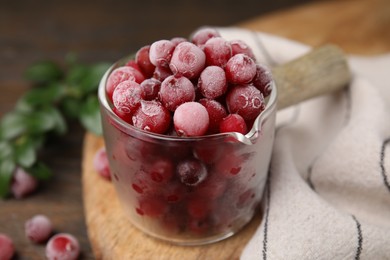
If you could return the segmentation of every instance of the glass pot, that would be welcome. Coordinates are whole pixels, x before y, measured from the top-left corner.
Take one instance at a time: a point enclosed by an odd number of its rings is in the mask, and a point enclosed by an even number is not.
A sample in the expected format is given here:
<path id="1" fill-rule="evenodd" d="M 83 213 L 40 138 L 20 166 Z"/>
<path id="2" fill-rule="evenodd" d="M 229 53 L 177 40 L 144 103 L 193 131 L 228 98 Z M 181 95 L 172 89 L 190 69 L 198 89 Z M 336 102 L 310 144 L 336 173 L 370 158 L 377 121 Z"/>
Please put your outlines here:
<path id="1" fill-rule="evenodd" d="M 107 71 L 101 80 L 98 93 L 100 102 L 103 127 L 103 133 L 113 181 L 118 197 L 126 214 L 135 226 L 151 236 L 176 244 L 185 245 L 199 245 L 218 241 L 231 236 L 236 233 L 251 220 L 263 195 L 274 137 L 277 93 L 274 85 L 265 109 L 256 119 L 251 130 L 245 135 L 233 132 L 196 137 L 179 137 L 150 133 L 134 127 L 124 121 L 114 114 L 111 101 L 106 96 L 105 88 L 108 75 L 123 63 L 118 62 Z M 195 169 L 197 176 L 184 176 L 180 174 L 187 169 Z"/>

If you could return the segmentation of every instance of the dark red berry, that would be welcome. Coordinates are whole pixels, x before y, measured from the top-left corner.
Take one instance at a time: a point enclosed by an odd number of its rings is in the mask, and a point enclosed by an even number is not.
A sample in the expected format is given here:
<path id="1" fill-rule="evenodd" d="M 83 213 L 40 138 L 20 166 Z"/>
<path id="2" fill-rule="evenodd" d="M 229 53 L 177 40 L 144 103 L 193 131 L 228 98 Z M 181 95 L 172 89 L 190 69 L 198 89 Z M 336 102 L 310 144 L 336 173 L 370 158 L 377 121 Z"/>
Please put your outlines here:
<path id="1" fill-rule="evenodd" d="M 14 244 L 12 240 L 8 235 L 0 233 L 0 259 L 3 260 L 11 260 L 15 253 L 15 249 Z"/>
<path id="2" fill-rule="evenodd" d="M 205 107 L 208 113 L 209 117 L 209 127 L 207 132 L 210 134 L 214 134 L 219 132 L 219 126 L 222 119 L 226 117 L 227 113 L 225 108 L 222 104 L 217 101 L 212 99 L 208 99 L 204 98 L 199 100 L 199 103 Z"/>
<path id="3" fill-rule="evenodd" d="M 198 80 L 198 86 L 200 91 L 203 96 L 207 98 L 214 99 L 220 96 L 221 96 L 226 92 L 227 88 L 227 82 L 225 72 L 221 67 L 217 66 L 207 66 L 202 72 Z"/>
<path id="4" fill-rule="evenodd" d="M 206 57 L 206 64 L 209 66 L 213 65 L 218 66 L 224 68 L 226 65 L 228 61 L 232 56 L 232 50 L 229 42 L 224 39 L 220 37 L 213 37 L 206 42 L 203 47 L 204 52 Z"/>
<path id="5" fill-rule="evenodd" d="M 141 98 L 141 89 L 140 85 L 136 82 L 134 81 L 128 80 L 122 82 L 118 84 L 114 91 L 113 96 L 113 103 L 116 109 L 122 113 L 127 114 L 133 114 L 138 107 L 139 107 Z"/>
<path id="6" fill-rule="evenodd" d="M 161 83 L 162 82 L 154 78 L 148 78 L 150 79 L 145 79 L 141 84 L 141 98 L 145 100 L 153 100 L 158 98 L 158 94 L 160 89 Z"/>
<path id="7" fill-rule="evenodd" d="M 149 55 L 150 62 L 154 65 L 158 67 L 168 67 L 172 56 L 173 50 L 174 52 L 175 47 L 174 43 L 168 40 L 160 40 L 155 42 L 150 46 Z"/>
<path id="8" fill-rule="evenodd" d="M 143 74 L 148 78 L 152 76 L 154 71 L 155 67 L 151 62 L 149 58 L 150 44 L 139 49 L 136 54 L 136 62 L 140 68 Z"/>
<path id="9" fill-rule="evenodd" d="M 106 92 L 108 97 L 112 100 L 113 95 L 114 91 L 119 83 L 129 80 L 130 81 L 134 81 L 138 83 L 140 83 L 145 79 L 141 72 L 129 66 L 122 66 L 124 67 L 119 67 L 112 71 L 107 80 L 106 87 Z"/>
<path id="10" fill-rule="evenodd" d="M 182 161 L 177 165 L 176 172 L 181 182 L 189 186 L 196 186 L 205 180 L 207 176 L 207 170 L 204 164 L 199 161 L 195 159 L 190 159 Z"/>
<path id="11" fill-rule="evenodd" d="M 220 124 L 220 132 L 222 133 L 233 132 L 237 132 L 242 134 L 246 134 L 247 132 L 247 128 L 245 120 L 240 115 L 236 114 L 229 114 L 228 116 L 224 118 Z"/>
<path id="12" fill-rule="evenodd" d="M 167 109 L 171 111 L 175 111 L 178 106 L 186 102 L 194 101 L 195 97 L 195 92 L 194 87 L 192 83 L 189 79 L 185 77 L 181 77 L 169 76 L 163 81 L 161 85 L 159 94 L 159 98 L 161 102 Z"/>
<path id="13" fill-rule="evenodd" d="M 253 120 L 263 111 L 265 107 L 265 103 L 264 98 L 260 91 L 252 85 L 237 85 L 231 89 L 228 93 L 226 97 L 226 102 L 228 109 L 231 114 L 236 113 L 243 117 L 246 120 Z"/>
<path id="14" fill-rule="evenodd" d="M 253 84 L 263 95 L 265 97 L 269 96 L 272 90 L 272 74 L 269 68 L 268 68 L 264 65 L 257 64 L 256 67 L 256 74 L 252 82 Z"/>
<path id="15" fill-rule="evenodd" d="M 52 260 L 61 259 L 74 260 L 78 259 L 80 252 L 80 246 L 78 240 L 72 235 L 63 233 L 59 233 L 59 234 L 54 235 L 48 242 L 46 246 L 46 255 L 47 259 Z"/>
<path id="16" fill-rule="evenodd" d="M 184 76 L 190 79 L 198 77 L 205 66 L 206 58 L 205 53 L 198 47 L 192 43 L 188 42 L 183 42 L 178 44 L 175 49 L 172 56 L 171 61 L 169 66 L 174 75 L 180 76 Z"/>
<path id="17" fill-rule="evenodd" d="M 147 101 L 141 100 L 141 104 L 134 114 L 132 118 L 132 122 L 134 126 L 143 130 L 155 133 L 162 134 L 166 132 L 169 128 L 171 120 L 171 116 L 169 112 L 160 102 L 156 101 Z"/>
<path id="18" fill-rule="evenodd" d="M 192 34 L 191 39 L 194 44 L 198 46 L 202 46 L 210 39 L 216 37 L 220 37 L 220 35 L 218 31 L 216 29 L 207 27 L 204 27 L 197 30 Z"/>
<path id="19" fill-rule="evenodd" d="M 154 197 L 141 197 L 139 201 L 139 205 L 137 209 L 136 207 L 136 212 L 141 215 L 150 217 L 155 218 L 161 216 L 167 211 L 168 207 L 168 206 L 162 199 Z"/>
<path id="20" fill-rule="evenodd" d="M 255 58 L 254 54 L 252 50 L 246 43 L 241 40 L 232 40 L 230 42 L 232 49 L 232 56 L 236 55 L 237 54 L 245 54 L 255 60 Z"/>
<path id="21" fill-rule="evenodd" d="M 256 65 L 253 59 L 248 56 L 244 54 L 236 54 L 227 62 L 225 70 L 226 71 L 226 75 L 228 82 L 235 84 L 243 84 L 248 83 L 253 79 L 256 74 Z"/>

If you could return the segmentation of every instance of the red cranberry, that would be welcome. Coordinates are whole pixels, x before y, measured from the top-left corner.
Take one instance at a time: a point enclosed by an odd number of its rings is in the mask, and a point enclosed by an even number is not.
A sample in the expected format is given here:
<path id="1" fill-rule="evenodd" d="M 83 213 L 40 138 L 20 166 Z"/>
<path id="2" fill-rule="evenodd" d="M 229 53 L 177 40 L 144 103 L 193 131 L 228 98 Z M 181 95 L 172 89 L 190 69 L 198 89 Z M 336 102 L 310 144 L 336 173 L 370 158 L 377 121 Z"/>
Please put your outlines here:
<path id="1" fill-rule="evenodd" d="M 11 186 L 11 191 L 14 196 L 14 197 L 19 199 L 25 197 L 37 189 L 38 183 L 37 179 L 30 174 L 26 172 L 23 168 L 17 167 L 13 175 Z"/>
<path id="2" fill-rule="evenodd" d="M 150 62 L 154 65 L 158 67 L 168 67 L 172 56 L 172 54 L 175 48 L 175 46 L 171 41 L 167 40 L 161 40 L 154 42 L 151 46 L 149 52 L 149 56 Z"/>
<path id="3" fill-rule="evenodd" d="M 154 197 L 141 197 L 139 201 L 139 206 L 140 207 L 136 208 L 136 212 L 140 215 L 144 216 L 148 216 L 154 218 L 161 216 L 167 211 L 168 207 L 168 205 L 162 200 L 158 198 Z"/>
<path id="4" fill-rule="evenodd" d="M 183 201 L 183 200 L 186 196 L 187 190 L 186 192 L 186 188 L 182 183 L 176 182 L 170 182 L 166 184 L 162 190 L 162 195 L 167 202 L 170 203 L 177 203 Z"/>
<path id="5" fill-rule="evenodd" d="M 116 109 L 122 113 L 129 114 L 133 114 L 138 107 L 139 107 L 141 98 L 141 88 L 139 84 L 133 81 L 128 80 L 122 82 L 118 84 L 114 91 L 113 96 L 113 103 Z"/>
<path id="6" fill-rule="evenodd" d="M 237 156 L 234 152 L 230 152 L 226 151 L 228 152 L 219 160 L 215 163 L 214 168 L 214 172 L 219 174 L 224 177 L 229 178 L 231 178 L 237 176 L 241 171 L 244 160 L 245 159 L 238 155 Z"/>
<path id="7" fill-rule="evenodd" d="M 202 197 L 194 197 L 190 199 L 189 199 L 187 203 L 187 210 L 190 217 L 197 219 L 203 219 L 208 215 L 212 208 L 210 200 L 206 199 Z"/>
<path id="8" fill-rule="evenodd" d="M 153 100 L 158 98 L 158 94 L 160 89 L 161 83 L 162 82 L 154 78 L 148 78 L 150 79 L 145 79 L 141 84 L 141 98 L 145 100 Z"/>
<path id="9" fill-rule="evenodd" d="M 227 117 L 227 113 L 225 107 L 219 102 L 215 100 L 211 99 L 204 98 L 199 100 L 199 103 L 205 107 L 208 113 L 209 117 L 209 127 L 207 132 L 210 134 L 214 134 L 219 132 L 219 126 L 223 118 Z"/>
<path id="10" fill-rule="evenodd" d="M 179 44 L 183 42 L 187 42 L 188 40 L 186 38 L 180 37 L 175 37 L 171 39 L 171 41 L 174 45 L 175 47 Z"/>
<path id="11" fill-rule="evenodd" d="M 80 246 L 78 240 L 72 235 L 64 233 L 60 233 L 55 235 L 54 235 L 49 241 L 46 246 L 46 257 L 50 260 L 65 259 L 70 260 L 74 260 L 78 259 L 80 252 Z"/>
<path id="12" fill-rule="evenodd" d="M 123 67 L 119 67 L 112 71 L 107 80 L 106 87 L 106 92 L 109 98 L 112 100 L 113 95 L 114 91 L 119 83 L 123 82 L 128 80 L 137 82 L 138 83 L 142 82 L 145 79 L 141 72 L 129 66 L 121 66 Z"/>
<path id="13" fill-rule="evenodd" d="M 248 56 L 244 54 L 237 54 L 230 58 L 226 65 L 225 72 L 226 70 L 226 75 L 228 82 L 235 84 L 243 84 L 248 83 L 253 79 L 256 74 L 256 65 L 253 59 Z"/>
<path id="14" fill-rule="evenodd" d="M 43 215 L 35 215 L 35 216 L 25 222 L 25 233 L 27 238 L 32 241 L 36 243 L 41 243 L 46 241 L 50 236 L 52 232 L 53 227 L 51 222 L 49 218 Z"/>
<path id="15" fill-rule="evenodd" d="M 252 85 L 237 85 L 231 89 L 228 93 L 226 97 L 226 101 L 228 109 L 230 113 L 236 113 L 243 117 L 246 120 L 253 120 L 263 111 L 265 107 L 265 103 L 264 98 L 260 91 Z"/>
<path id="16" fill-rule="evenodd" d="M 175 49 L 172 56 L 171 61 L 169 66 L 174 75 L 180 76 L 184 76 L 190 79 L 197 78 L 205 66 L 206 57 L 204 52 L 200 48 L 193 44 L 189 42 L 183 42 L 178 44 Z"/>
<path id="17" fill-rule="evenodd" d="M 247 126 L 245 121 L 243 117 L 238 114 L 229 114 L 228 116 L 223 119 L 220 125 L 220 131 L 221 133 L 232 132 L 237 132 L 242 134 L 246 134 L 247 132 Z"/>
<path id="18" fill-rule="evenodd" d="M 263 95 L 265 97 L 269 96 L 272 90 L 272 75 L 270 69 L 263 65 L 256 64 L 256 74 L 252 82 L 253 84 Z"/>
<path id="19" fill-rule="evenodd" d="M 180 105 L 176 110 L 173 118 L 175 129 L 179 136 L 200 136 L 206 133 L 209 125 L 209 116 L 207 111 L 205 107 L 200 104 L 196 102 L 188 102 Z"/>
<path id="20" fill-rule="evenodd" d="M 220 35 L 218 31 L 216 29 L 207 27 L 204 27 L 197 30 L 192 34 L 191 38 L 192 42 L 198 46 L 201 46 L 205 44 L 210 38 L 219 37 L 220 37 Z"/>
<path id="21" fill-rule="evenodd" d="M 229 42 L 224 39 L 220 37 L 213 37 L 206 42 L 203 48 L 206 58 L 206 64 L 210 66 L 211 65 L 219 66 L 220 67 L 224 68 L 226 65 L 228 61 L 232 56 L 232 50 Z"/>
<path id="22" fill-rule="evenodd" d="M 159 184 L 153 181 L 152 180 L 147 172 L 143 170 L 141 170 L 135 173 L 131 186 L 134 191 L 140 195 L 147 196 L 149 195 L 152 196 L 158 193 L 160 190 Z"/>
<path id="23" fill-rule="evenodd" d="M 0 259 L 3 260 L 11 260 L 15 253 L 15 249 L 14 244 L 11 238 L 8 236 L 4 234 L 0 233 Z"/>
<path id="24" fill-rule="evenodd" d="M 246 43 L 241 40 L 232 40 L 230 42 L 232 49 L 232 56 L 236 55 L 237 54 L 244 54 L 255 60 L 255 58 L 254 54 L 252 50 Z"/>
<path id="25" fill-rule="evenodd" d="M 141 105 L 134 114 L 132 118 L 132 122 L 134 126 L 143 130 L 155 133 L 164 134 L 169 128 L 171 120 L 171 116 L 169 112 L 160 102 L 156 101 L 146 101 L 142 100 Z"/>
<path id="26" fill-rule="evenodd" d="M 186 102 L 194 101 L 195 97 L 195 92 L 194 87 L 192 83 L 188 78 L 184 77 L 179 77 L 169 76 L 162 82 L 159 94 L 159 98 L 161 102 L 167 109 L 171 111 L 175 111 L 178 106 Z"/>
<path id="27" fill-rule="evenodd" d="M 153 73 L 153 77 L 161 82 L 165 80 L 168 77 L 174 74 L 172 72 L 169 68 L 163 67 L 156 67 Z"/>
<path id="28" fill-rule="evenodd" d="M 207 98 L 214 99 L 222 95 L 226 92 L 228 85 L 227 87 L 227 82 L 225 72 L 221 67 L 215 66 L 209 66 L 204 69 L 200 75 L 198 82 L 198 86 L 200 91 L 203 96 Z"/>
<path id="29" fill-rule="evenodd" d="M 153 74 L 155 67 L 151 62 L 149 58 L 150 44 L 139 49 L 136 54 L 136 61 L 141 70 L 146 77 L 150 78 Z"/>
<path id="30" fill-rule="evenodd" d="M 187 160 L 181 161 L 177 166 L 176 171 L 179 178 L 181 182 L 189 186 L 196 186 L 198 185 L 206 179 L 207 175 L 207 170 L 205 166 L 199 161 L 195 159 L 189 159 Z"/>
<path id="31" fill-rule="evenodd" d="M 166 158 L 159 158 L 151 164 L 148 170 L 149 173 L 152 180 L 158 183 L 165 183 L 169 181 L 172 177 L 174 173 L 174 166 L 171 160 L 170 160 Z"/>
<path id="32" fill-rule="evenodd" d="M 198 197 L 204 198 L 210 200 L 214 200 L 218 198 L 223 195 L 227 187 L 227 184 L 226 179 L 222 178 L 220 175 L 216 174 L 210 174 L 210 175 L 205 181 L 198 185 L 195 191 L 195 196 Z"/>
<path id="33" fill-rule="evenodd" d="M 99 175 L 107 180 L 111 180 L 111 176 L 108 159 L 107 156 L 105 147 L 102 147 L 96 152 L 94 157 L 93 164 L 95 169 Z"/>

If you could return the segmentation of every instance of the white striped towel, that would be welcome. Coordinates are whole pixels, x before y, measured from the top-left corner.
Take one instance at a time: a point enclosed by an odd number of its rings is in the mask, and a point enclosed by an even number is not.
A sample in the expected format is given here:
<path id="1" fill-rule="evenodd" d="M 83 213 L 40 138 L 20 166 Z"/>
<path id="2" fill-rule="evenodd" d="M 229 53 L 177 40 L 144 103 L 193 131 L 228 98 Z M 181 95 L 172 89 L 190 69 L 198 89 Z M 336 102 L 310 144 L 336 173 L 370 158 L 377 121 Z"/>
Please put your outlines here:
<path id="1" fill-rule="evenodd" d="M 263 219 L 254 236 L 246 246 L 241 256 L 242 260 L 264 259 L 390 259 L 390 92 L 390 54 L 373 57 L 348 56 L 353 75 L 353 80 L 347 89 L 342 91 L 310 100 L 278 112 L 276 134 L 269 176 L 263 200 Z M 222 36 L 228 39 L 241 39 L 250 44 L 259 60 L 272 66 L 286 62 L 311 50 L 308 46 L 272 35 L 235 28 L 219 28 Z"/>

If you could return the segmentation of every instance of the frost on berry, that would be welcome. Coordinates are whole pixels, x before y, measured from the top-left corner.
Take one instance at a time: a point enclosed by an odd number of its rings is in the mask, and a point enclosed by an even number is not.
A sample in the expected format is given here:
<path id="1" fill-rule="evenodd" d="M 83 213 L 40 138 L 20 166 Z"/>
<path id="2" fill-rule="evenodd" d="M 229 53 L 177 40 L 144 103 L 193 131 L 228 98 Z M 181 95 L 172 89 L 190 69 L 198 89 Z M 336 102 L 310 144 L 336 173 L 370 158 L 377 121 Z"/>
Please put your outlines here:
<path id="1" fill-rule="evenodd" d="M 183 161 L 182 161 L 177 165 L 176 172 L 181 182 L 186 185 L 191 186 L 196 186 L 198 185 L 206 179 L 207 175 L 207 170 L 205 166 L 201 161 L 194 159 L 188 159 Z"/>
<path id="2" fill-rule="evenodd" d="M 15 249 L 14 244 L 11 238 L 7 235 L 0 233 L 0 259 L 3 260 L 11 260 L 15 253 Z"/>
<path id="3" fill-rule="evenodd" d="M 155 133 L 163 134 L 167 131 L 170 125 L 171 120 L 171 116 L 169 112 L 160 102 L 156 101 L 146 101 L 142 100 L 141 105 L 134 114 L 132 118 L 132 122 L 134 126 L 143 130 Z"/>
<path id="4" fill-rule="evenodd" d="M 217 66 L 207 66 L 202 72 L 198 80 L 198 86 L 200 91 L 203 96 L 207 98 L 214 99 L 218 97 L 223 95 L 226 91 L 228 86 L 227 87 L 227 82 L 225 72 L 221 67 Z"/>
<path id="5" fill-rule="evenodd" d="M 210 134 L 214 134 L 219 132 L 219 128 L 221 120 L 227 116 L 227 113 L 225 107 L 219 102 L 213 99 L 210 99 L 204 98 L 199 100 L 199 103 L 205 107 L 208 113 L 209 117 L 209 127 L 207 132 Z"/>
<path id="6" fill-rule="evenodd" d="M 221 37 L 216 37 L 208 40 L 205 44 L 203 48 L 206 58 L 206 64 L 210 66 L 212 65 L 219 66 L 223 68 L 225 67 L 228 61 L 232 56 L 232 51 L 230 43 L 223 38 Z"/>
<path id="7" fill-rule="evenodd" d="M 246 43 L 241 40 L 232 40 L 230 42 L 232 49 L 232 56 L 233 56 L 237 54 L 245 54 L 254 60 L 256 59 L 252 50 Z"/>
<path id="8" fill-rule="evenodd" d="M 175 48 L 175 44 L 168 40 L 160 40 L 155 42 L 150 46 L 149 55 L 150 62 L 154 65 L 158 67 L 168 67 L 172 56 L 172 54 Z"/>
<path id="9" fill-rule="evenodd" d="M 32 241 L 36 243 L 41 243 L 46 241 L 50 236 L 53 228 L 50 220 L 47 216 L 43 215 L 36 215 L 31 218 L 25 222 L 25 233 L 27 238 Z"/>
<path id="10" fill-rule="evenodd" d="M 107 180 L 111 180 L 111 176 L 108 159 L 107 156 L 105 147 L 102 147 L 96 152 L 93 161 L 93 165 L 97 173 L 102 177 Z"/>
<path id="11" fill-rule="evenodd" d="M 175 37 L 171 39 L 171 41 L 174 45 L 175 47 L 179 44 L 183 42 L 187 42 L 188 40 L 186 38 L 182 37 Z"/>
<path id="12" fill-rule="evenodd" d="M 36 190 L 38 183 L 37 179 L 28 173 L 23 169 L 19 167 L 17 167 L 13 175 L 11 186 L 11 191 L 15 198 L 22 198 L 26 196 Z"/>
<path id="13" fill-rule="evenodd" d="M 161 84 L 161 81 L 157 79 L 154 78 L 150 78 L 145 80 L 141 83 L 141 98 L 145 100 L 152 100 L 157 99 Z"/>
<path id="14" fill-rule="evenodd" d="M 226 65 L 225 72 L 226 70 L 226 75 L 228 82 L 235 84 L 243 84 L 248 83 L 253 79 L 256 74 L 256 65 L 253 59 L 248 56 L 244 54 L 238 54 L 229 59 L 229 60 Z"/>
<path id="15" fill-rule="evenodd" d="M 201 72 L 205 67 L 206 57 L 204 52 L 197 46 L 192 43 L 188 42 L 183 42 L 178 44 L 175 49 L 172 56 L 171 61 L 169 66 L 174 75 L 183 76 L 188 77 L 186 78 L 192 79 L 198 77 Z"/>
<path id="16" fill-rule="evenodd" d="M 200 136 L 206 133 L 209 125 L 209 116 L 206 108 L 197 102 L 188 102 L 179 106 L 176 110 L 173 117 L 174 125 L 176 131 L 179 136 Z"/>
<path id="17" fill-rule="evenodd" d="M 246 134 L 247 132 L 247 126 L 245 121 L 243 117 L 237 114 L 229 114 L 228 116 L 224 118 L 220 124 L 220 131 L 221 133 L 232 132 L 237 132 L 242 134 Z"/>
<path id="18" fill-rule="evenodd" d="M 253 120 L 263 111 L 265 107 L 265 103 L 264 98 L 260 91 L 252 85 L 237 85 L 231 89 L 228 93 L 226 97 L 226 102 L 228 109 L 230 113 L 236 113 L 243 117 L 246 120 Z"/>
<path id="19" fill-rule="evenodd" d="M 109 98 L 112 100 L 112 98 L 114 91 L 118 84 L 122 82 L 127 80 L 134 81 L 138 83 L 142 82 L 145 79 L 141 72 L 129 66 L 121 66 L 123 67 L 119 67 L 112 71 L 107 80 L 106 87 L 106 92 Z"/>
<path id="20" fill-rule="evenodd" d="M 143 74 L 147 77 L 151 77 L 153 74 L 155 67 L 151 62 L 149 58 L 150 45 L 146 45 L 139 49 L 136 53 L 136 57 L 135 57 L 137 65 L 139 66 Z"/>
<path id="21" fill-rule="evenodd" d="M 210 38 L 219 37 L 220 37 L 220 35 L 218 31 L 216 29 L 208 27 L 204 27 L 197 30 L 192 34 L 191 39 L 194 44 L 198 46 L 201 46 L 205 44 Z"/>
<path id="22" fill-rule="evenodd" d="M 162 82 L 164 80 L 168 77 L 174 74 L 172 72 L 169 67 L 156 67 L 153 73 L 153 78 L 154 78 Z"/>
<path id="23" fill-rule="evenodd" d="M 265 97 L 269 96 L 272 90 L 272 74 L 269 68 L 268 68 L 264 65 L 257 64 L 256 67 L 256 74 L 252 82 L 253 84 L 264 96 Z"/>
<path id="24" fill-rule="evenodd" d="M 161 102 L 167 109 L 171 111 L 175 111 L 178 106 L 186 102 L 194 101 L 195 97 L 195 91 L 194 86 L 189 79 L 185 77 L 181 77 L 169 76 L 161 84 L 159 98 Z"/>
<path id="25" fill-rule="evenodd" d="M 46 245 L 46 255 L 47 259 L 52 260 L 57 260 L 61 259 L 65 260 L 74 260 L 78 259 L 80 252 L 80 246 L 78 241 L 73 235 L 64 233 L 59 233 L 50 238 L 50 239 Z"/>
<path id="26" fill-rule="evenodd" d="M 141 88 L 139 84 L 133 81 L 128 80 L 123 82 L 122 82 L 118 85 L 114 91 L 113 96 L 113 103 L 116 109 L 121 112 L 125 114 L 132 114 L 137 109 L 140 104 L 141 96 Z"/>

